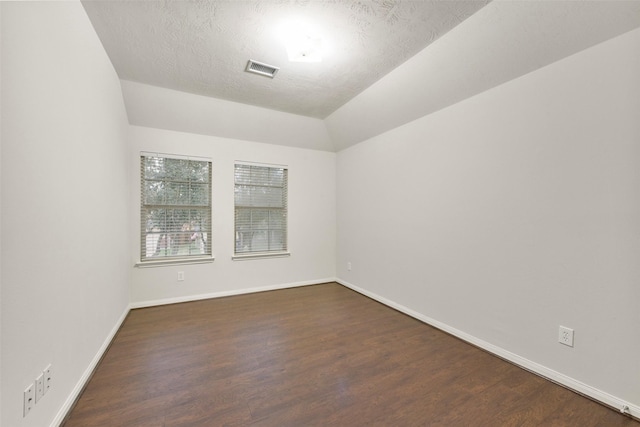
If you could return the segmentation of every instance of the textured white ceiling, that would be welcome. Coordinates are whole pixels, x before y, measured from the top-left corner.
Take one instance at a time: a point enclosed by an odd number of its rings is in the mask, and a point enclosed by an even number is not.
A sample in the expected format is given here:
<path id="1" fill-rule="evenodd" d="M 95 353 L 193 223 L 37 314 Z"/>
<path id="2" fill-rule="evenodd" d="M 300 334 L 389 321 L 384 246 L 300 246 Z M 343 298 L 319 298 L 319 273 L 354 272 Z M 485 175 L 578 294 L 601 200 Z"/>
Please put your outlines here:
<path id="1" fill-rule="evenodd" d="M 458 1 L 454 0 L 273 0 L 119 1 L 85 0 L 83 4 L 120 78 L 126 80 L 323 119 L 385 75 L 486 5 L 489 0 Z M 277 33 L 282 21 L 297 19 L 316 29 L 330 48 L 321 63 L 294 63 L 288 61 L 286 50 Z M 281 68 L 274 80 L 243 72 L 249 58 Z"/>
<path id="2" fill-rule="evenodd" d="M 504 0 L 459 2 L 448 0 L 325 0 L 127 1 L 83 0 L 83 4 L 121 79 L 130 124 L 336 152 L 480 93 L 640 26 L 640 0 Z M 289 63 L 285 49 L 274 33 L 280 21 L 293 15 L 307 19 L 313 26 L 325 29 L 324 37 L 334 45 L 322 63 Z M 248 58 L 283 67 L 274 80 L 243 72 Z"/>
<path id="3" fill-rule="evenodd" d="M 494 0 L 463 23 L 386 75 L 324 120 L 334 147 L 338 151 L 493 88 L 636 28 L 640 27 L 640 0 L 625 1 L 619 0 L 590 0 L 514 1 Z"/>

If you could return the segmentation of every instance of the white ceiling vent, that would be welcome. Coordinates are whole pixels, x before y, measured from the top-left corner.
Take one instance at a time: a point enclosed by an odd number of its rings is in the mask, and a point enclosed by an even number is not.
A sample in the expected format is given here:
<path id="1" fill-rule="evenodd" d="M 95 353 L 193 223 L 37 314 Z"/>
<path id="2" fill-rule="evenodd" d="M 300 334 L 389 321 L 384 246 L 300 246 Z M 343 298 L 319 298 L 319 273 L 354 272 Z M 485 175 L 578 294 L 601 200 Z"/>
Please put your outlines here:
<path id="1" fill-rule="evenodd" d="M 246 67 L 245 71 L 265 76 L 272 78 L 278 73 L 279 67 L 277 67 L 270 65 L 251 60 L 249 60 Z"/>

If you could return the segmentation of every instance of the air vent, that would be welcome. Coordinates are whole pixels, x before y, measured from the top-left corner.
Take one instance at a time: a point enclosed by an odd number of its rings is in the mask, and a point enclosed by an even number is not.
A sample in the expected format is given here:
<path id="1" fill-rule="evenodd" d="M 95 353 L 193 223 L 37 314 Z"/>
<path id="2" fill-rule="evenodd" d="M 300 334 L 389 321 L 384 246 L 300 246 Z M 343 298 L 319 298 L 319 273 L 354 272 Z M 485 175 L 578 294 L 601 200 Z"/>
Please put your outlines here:
<path id="1" fill-rule="evenodd" d="M 280 68 L 270 65 L 251 60 L 249 60 L 246 67 L 245 71 L 273 78 L 277 73 Z"/>

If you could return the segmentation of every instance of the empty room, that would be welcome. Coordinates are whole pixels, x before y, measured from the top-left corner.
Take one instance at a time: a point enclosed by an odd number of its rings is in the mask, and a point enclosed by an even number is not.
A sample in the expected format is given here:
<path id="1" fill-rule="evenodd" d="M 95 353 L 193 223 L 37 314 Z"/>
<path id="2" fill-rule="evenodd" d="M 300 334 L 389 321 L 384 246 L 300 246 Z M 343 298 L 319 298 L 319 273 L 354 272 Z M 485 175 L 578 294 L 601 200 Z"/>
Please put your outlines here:
<path id="1" fill-rule="evenodd" d="M 0 423 L 1 427 L 187 426 L 640 426 L 640 1 L 337 0 L 59 1 L 0 1 L 0 209 Z"/>

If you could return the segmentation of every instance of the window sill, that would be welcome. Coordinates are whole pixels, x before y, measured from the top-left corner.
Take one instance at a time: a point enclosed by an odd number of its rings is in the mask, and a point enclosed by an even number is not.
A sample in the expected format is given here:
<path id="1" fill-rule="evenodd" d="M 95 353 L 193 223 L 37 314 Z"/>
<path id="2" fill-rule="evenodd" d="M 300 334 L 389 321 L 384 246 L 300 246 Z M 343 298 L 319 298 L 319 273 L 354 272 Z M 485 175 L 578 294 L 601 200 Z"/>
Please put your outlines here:
<path id="1" fill-rule="evenodd" d="M 139 262 L 135 264 L 135 267 L 140 268 L 147 268 L 169 266 L 173 265 L 190 264 L 196 264 L 211 263 L 216 259 L 213 257 L 205 257 L 203 258 L 191 258 L 187 259 L 183 258 L 179 259 L 170 259 Z"/>
<path id="2" fill-rule="evenodd" d="M 254 259 L 277 258 L 289 257 L 291 252 L 273 252 L 271 253 L 256 253 L 236 255 L 232 256 L 232 260 L 237 261 L 249 260 Z"/>

